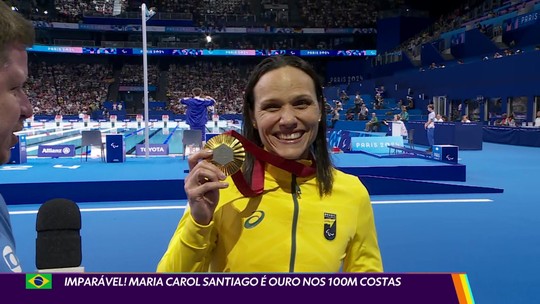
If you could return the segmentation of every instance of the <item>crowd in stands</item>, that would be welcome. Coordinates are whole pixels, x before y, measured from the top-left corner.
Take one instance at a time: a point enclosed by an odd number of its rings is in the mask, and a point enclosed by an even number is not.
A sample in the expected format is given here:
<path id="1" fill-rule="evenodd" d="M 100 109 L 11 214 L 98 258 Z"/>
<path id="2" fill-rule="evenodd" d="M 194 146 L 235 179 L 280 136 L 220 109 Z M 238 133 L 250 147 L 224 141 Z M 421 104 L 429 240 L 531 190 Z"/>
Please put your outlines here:
<path id="1" fill-rule="evenodd" d="M 121 71 L 120 80 L 120 84 L 125 85 L 139 85 L 143 83 L 144 77 L 143 70 L 141 65 L 124 64 Z M 148 85 L 154 85 L 154 86 L 158 85 L 158 78 L 159 70 L 156 65 L 148 65 Z"/>
<path id="2" fill-rule="evenodd" d="M 112 69 L 108 66 L 96 64 L 55 64 L 51 65 L 44 62 L 36 62 L 30 61 L 29 66 L 29 77 L 25 88 L 28 93 L 29 98 L 34 107 L 34 114 L 60 115 L 77 114 L 88 114 L 101 108 L 101 104 L 107 97 L 108 87 L 112 80 Z"/>
<path id="3" fill-rule="evenodd" d="M 219 62 L 213 62 L 197 61 L 193 64 L 187 65 L 171 65 L 169 68 L 169 80 L 167 97 L 169 100 L 169 110 L 176 114 L 185 114 L 185 106 L 178 101 L 182 98 L 191 96 L 192 89 L 196 87 L 202 87 L 204 95 L 208 95 L 216 100 L 215 111 L 219 114 L 238 114 L 242 112 L 243 95 L 247 77 L 247 71 L 250 70 L 250 66 Z"/>
<path id="4" fill-rule="evenodd" d="M 107 64 L 87 64 L 63 63 L 51 64 L 38 60 L 31 60 L 29 64 L 29 78 L 25 87 L 31 102 L 34 106 L 34 115 L 66 115 L 89 114 L 103 111 L 105 102 L 110 110 L 127 110 L 125 103 L 121 109 L 117 106 L 123 102 L 119 100 L 108 100 L 108 96 L 116 96 L 110 90 L 113 84 L 143 86 L 143 73 L 141 65 L 123 64 L 119 71 L 114 71 L 112 66 Z M 214 110 L 219 114 L 239 114 L 242 110 L 243 96 L 248 74 L 254 66 L 254 63 L 235 63 L 228 61 L 219 61 L 193 60 L 192 62 L 180 64 L 170 64 L 168 70 L 160 71 L 157 65 L 149 65 L 149 84 L 159 86 L 159 76 L 166 76 L 168 80 L 165 90 L 166 100 L 162 100 L 164 107 L 160 110 L 169 110 L 176 114 L 185 114 L 185 108 L 178 100 L 190 96 L 193 88 L 198 87 L 203 88 L 203 94 L 213 97 L 217 102 Z M 116 109 L 113 103 L 117 103 Z"/>
<path id="5" fill-rule="evenodd" d="M 158 8 L 158 12 L 175 13 L 191 13 L 196 5 L 195 1 L 187 1 L 165 0 L 153 0 L 149 1 L 145 1 L 148 8 L 153 7 Z M 138 12 L 140 10 L 139 6 L 141 1 L 131 1 L 127 0 L 127 4 L 126 11 L 134 11 Z"/>
<path id="6" fill-rule="evenodd" d="M 486 35 L 491 30 L 490 26 L 480 23 L 485 20 L 515 11 L 517 11 L 540 2 L 540 0 L 522 0 L 512 1 L 490 0 L 471 0 L 466 3 L 461 5 L 453 11 L 438 18 L 429 28 L 403 43 L 400 47 L 401 50 L 406 51 L 414 57 L 420 55 L 420 45 L 436 40 L 442 34 L 464 26 L 474 26 Z"/>
<path id="7" fill-rule="evenodd" d="M 100 82 L 100 79 L 112 79 L 112 70 L 99 65 L 48 65 L 41 63 L 33 63 L 29 86 L 30 98 L 35 98 L 36 113 L 68 114 L 99 108 L 107 96 L 108 83 Z M 178 101 L 182 97 L 190 96 L 192 87 L 203 87 L 206 94 L 213 97 L 218 101 L 216 111 L 223 114 L 239 113 L 248 68 L 231 64 L 199 61 L 190 65 L 171 65 L 168 71 L 167 104 L 168 109 L 179 114 L 184 113 L 185 109 Z M 302 0 L 297 3 L 299 11 L 306 23 L 314 27 L 358 27 L 374 24 L 377 17 L 378 5 L 376 1 L 364 1 L 360 4 L 355 1 Z M 251 14 L 252 8 L 249 1 L 241 0 L 218 1 L 214 0 L 192 1 L 158 0 L 147 2 L 148 6 L 158 6 L 163 12 L 186 12 L 203 15 L 230 14 Z M 477 11 L 470 8 L 480 1 L 471 0 L 468 4 L 439 19 L 431 29 L 408 43 L 410 50 L 444 32 L 460 26 L 478 17 Z M 313 48 L 313 42 L 287 38 L 266 40 L 257 38 L 245 37 L 240 40 L 222 40 L 223 46 L 215 42 L 216 47 L 257 49 L 262 41 L 265 47 L 274 49 Z M 111 13 L 113 1 L 89 0 L 79 1 L 59 0 L 55 2 L 58 14 L 69 16 L 80 15 L 80 11 L 94 11 L 107 15 Z M 361 102 L 348 109 L 347 120 L 369 119 L 369 109 L 386 109 L 381 92 L 375 92 L 373 101 L 367 105 Z M 119 79 L 113 79 L 123 84 L 142 85 L 143 77 L 141 65 L 123 65 Z M 149 65 L 149 85 L 159 85 L 160 72 L 157 66 Z M 505 11 L 518 9 L 527 3 L 540 0 L 514 1 L 512 7 L 507 7 Z M 497 58 L 514 54 L 510 49 L 492 56 Z M 64 101 L 73 99 L 72 92 L 77 92 L 76 97 L 83 100 L 70 103 Z M 426 69 L 444 68 L 444 65 L 434 63 Z M 490 10 L 490 17 L 504 11 Z M 327 48 L 326 42 L 317 44 L 317 48 Z M 330 107 L 329 113 L 333 113 L 333 109 L 342 110 L 335 105 Z M 396 108 L 400 108 L 404 103 L 401 99 Z M 15 5 L 21 2 L 17 0 L 11 0 Z M 128 7 L 130 1 L 123 1 Z M 320 11 L 333 13 L 319 14 Z M 413 101 L 407 100 L 408 104 L 412 105 Z M 343 94 L 344 98 L 348 98 L 348 94 Z M 76 75 L 71 77 L 62 75 Z"/>
<path id="8" fill-rule="evenodd" d="M 29 77 L 26 87 L 30 101 L 34 106 L 34 114 L 60 115 L 79 114 L 90 114 L 96 111 L 101 113 L 108 96 L 115 95 L 108 92 L 111 84 L 116 82 L 126 85 L 142 85 L 142 67 L 139 65 L 125 64 L 116 74 L 110 65 L 100 64 L 75 64 L 71 63 L 49 64 L 41 61 L 31 60 L 29 66 Z M 241 114 L 244 90 L 248 73 L 253 68 L 253 64 L 212 60 L 194 60 L 188 63 L 169 65 L 168 70 L 160 71 L 156 65 L 150 65 L 151 83 L 160 84 L 158 76 L 166 76 L 168 80 L 166 91 L 166 100 L 161 100 L 163 105 L 159 110 L 168 110 L 175 114 L 185 114 L 185 107 L 178 101 L 182 98 L 190 96 L 193 87 L 202 87 L 205 94 L 217 100 L 216 106 L 209 111 L 221 114 Z M 409 120 L 408 110 L 414 109 L 414 100 L 409 92 L 406 100 L 390 98 L 388 102 L 384 99 L 386 94 L 384 86 L 377 86 L 372 94 L 361 95 L 358 90 L 354 96 L 345 90 L 338 90 L 336 99 L 327 102 L 326 114 L 331 115 L 331 126 L 340 120 L 372 120 L 366 127 L 366 131 L 376 131 L 386 118 L 399 114 L 401 120 L 405 122 Z M 513 126 L 511 118 L 504 117 L 499 124 Z M 120 100 L 107 102 L 110 104 L 117 103 L 116 107 L 110 107 L 110 110 L 121 110 L 126 106 L 119 108 Z M 438 121 L 449 121 L 446 117 L 437 116 Z M 462 113 L 451 120 L 455 121 L 461 118 Z M 463 117 L 463 122 L 467 122 L 468 117 Z M 114 78 L 115 73 L 118 77 Z"/>
<path id="9" fill-rule="evenodd" d="M 292 10 L 265 10 L 262 2 L 253 7 L 254 2 L 247 0 L 188 0 L 184 1 L 168 0 L 145 1 L 147 7 L 156 7 L 159 13 L 175 13 L 191 15 L 195 26 L 205 27 L 222 28 L 232 15 L 238 26 L 243 22 L 246 27 L 254 26 L 253 21 L 257 21 L 275 26 L 289 26 L 288 20 L 293 19 L 290 15 Z M 350 1 L 342 0 L 301 0 L 296 3 L 298 13 L 304 27 L 343 28 L 374 26 L 380 9 L 380 2 L 373 0 L 354 0 Z M 40 3 L 34 2 L 29 2 L 32 6 L 26 15 L 33 20 L 41 20 L 65 22 L 78 22 L 86 15 L 99 15 L 110 16 L 114 14 L 114 0 L 55 0 L 55 14 L 36 14 L 36 8 L 44 11 L 44 7 L 39 7 Z M 121 0 L 122 12 L 139 12 L 141 1 Z M 21 7 L 23 0 L 9 0 L 10 4 Z M 294 26 L 298 25 L 297 21 Z"/>
<path id="10" fill-rule="evenodd" d="M 301 9 L 301 14 L 306 24 L 316 27 L 331 28 L 347 28 L 371 26 L 375 24 L 378 14 L 379 9 L 378 4 L 380 2 L 373 0 L 367 1 L 333 0 L 299 0 L 299 6 Z"/>
<path id="11" fill-rule="evenodd" d="M 348 49 L 347 44 L 351 45 L 347 38 L 333 36 L 329 37 L 320 36 L 316 37 L 309 35 L 291 36 L 287 37 L 268 35 L 221 35 L 215 36 L 211 43 L 207 42 L 201 34 L 189 36 L 184 37 L 180 36 L 174 37 L 168 36 L 159 38 L 160 40 L 153 47 L 195 48 L 218 49 L 240 49 L 287 50 L 295 49 L 310 50 Z M 362 45 L 363 48 L 373 48 L 373 46 L 366 47 Z"/>

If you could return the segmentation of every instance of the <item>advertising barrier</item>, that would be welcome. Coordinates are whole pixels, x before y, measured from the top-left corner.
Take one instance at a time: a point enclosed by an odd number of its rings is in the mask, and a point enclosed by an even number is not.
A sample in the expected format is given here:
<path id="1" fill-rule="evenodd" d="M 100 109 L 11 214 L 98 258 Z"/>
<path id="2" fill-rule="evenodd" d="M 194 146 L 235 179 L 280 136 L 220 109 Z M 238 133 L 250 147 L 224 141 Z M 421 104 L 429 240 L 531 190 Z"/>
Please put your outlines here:
<path id="1" fill-rule="evenodd" d="M 149 147 L 149 155 L 155 156 L 162 155 L 168 155 L 169 153 L 169 145 L 167 144 L 150 144 Z M 146 149 L 144 144 L 139 144 L 137 145 L 136 146 L 136 154 L 137 156 L 146 155 Z"/>
<path id="2" fill-rule="evenodd" d="M 74 157 L 75 155 L 75 145 L 39 145 L 38 150 L 38 157 L 51 157 L 55 158 L 60 157 Z"/>
<path id="3" fill-rule="evenodd" d="M 361 151 L 374 154 L 388 154 L 389 150 L 388 146 L 403 146 L 403 138 L 400 136 L 367 136 L 363 137 L 351 137 L 351 151 Z"/>

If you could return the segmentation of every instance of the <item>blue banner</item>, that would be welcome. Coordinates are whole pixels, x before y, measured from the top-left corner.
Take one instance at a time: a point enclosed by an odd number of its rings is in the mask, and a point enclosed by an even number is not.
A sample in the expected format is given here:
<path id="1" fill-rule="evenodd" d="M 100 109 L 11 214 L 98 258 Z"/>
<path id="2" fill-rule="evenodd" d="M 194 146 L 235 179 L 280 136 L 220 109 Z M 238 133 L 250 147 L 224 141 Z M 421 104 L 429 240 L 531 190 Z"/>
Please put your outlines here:
<path id="1" fill-rule="evenodd" d="M 38 157 L 54 157 L 52 158 L 61 157 L 71 157 L 75 156 L 75 145 L 39 145 L 38 150 Z"/>
<path id="2" fill-rule="evenodd" d="M 538 11 L 537 11 L 530 13 L 515 17 L 504 21 L 503 26 L 504 31 L 507 32 L 521 28 L 533 25 L 537 23 L 540 18 L 540 15 Z"/>
<path id="3" fill-rule="evenodd" d="M 255 49 L 248 50 L 244 49 L 188 49 L 158 48 L 149 48 L 146 53 L 150 56 L 263 56 L 286 55 L 302 56 L 321 57 L 353 57 L 376 56 L 377 50 L 277 50 Z M 86 47 L 58 46 L 38 45 L 34 45 L 26 50 L 29 52 L 59 53 L 84 54 L 107 55 L 142 55 L 143 51 L 142 48 Z"/>

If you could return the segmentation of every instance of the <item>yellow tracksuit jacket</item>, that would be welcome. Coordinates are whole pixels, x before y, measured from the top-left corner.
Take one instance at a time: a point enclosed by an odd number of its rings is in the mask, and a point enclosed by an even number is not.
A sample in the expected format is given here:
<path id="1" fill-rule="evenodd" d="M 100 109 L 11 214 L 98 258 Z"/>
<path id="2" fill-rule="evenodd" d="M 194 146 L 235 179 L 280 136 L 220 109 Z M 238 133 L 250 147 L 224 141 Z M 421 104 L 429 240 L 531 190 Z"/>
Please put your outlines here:
<path id="1" fill-rule="evenodd" d="M 258 197 L 246 198 L 238 191 L 230 177 L 227 180 L 230 186 L 220 191 L 220 200 L 214 214 L 213 222 L 206 226 L 198 225 L 192 218 L 187 208 L 171 240 L 167 250 L 158 265 L 157 272 L 339 272 L 379 272 L 383 271 L 372 209 L 368 192 L 357 177 L 335 170 L 334 188 L 331 195 L 320 198 L 315 176 L 304 178 L 294 177 L 288 172 L 266 163 L 264 193 Z"/>

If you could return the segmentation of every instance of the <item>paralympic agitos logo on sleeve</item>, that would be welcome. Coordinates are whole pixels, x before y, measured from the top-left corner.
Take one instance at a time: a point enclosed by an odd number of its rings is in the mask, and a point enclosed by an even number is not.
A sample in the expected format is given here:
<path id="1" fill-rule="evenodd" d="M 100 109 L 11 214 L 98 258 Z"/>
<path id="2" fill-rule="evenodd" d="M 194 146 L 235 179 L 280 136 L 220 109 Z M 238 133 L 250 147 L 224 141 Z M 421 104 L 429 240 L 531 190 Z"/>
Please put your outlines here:
<path id="1" fill-rule="evenodd" d="M 328 240 L 334 240 L 336 236 L 337 220 L 337 214 L 327 213 L 325 211 L 324 216 L 324 237 Z"/>

